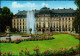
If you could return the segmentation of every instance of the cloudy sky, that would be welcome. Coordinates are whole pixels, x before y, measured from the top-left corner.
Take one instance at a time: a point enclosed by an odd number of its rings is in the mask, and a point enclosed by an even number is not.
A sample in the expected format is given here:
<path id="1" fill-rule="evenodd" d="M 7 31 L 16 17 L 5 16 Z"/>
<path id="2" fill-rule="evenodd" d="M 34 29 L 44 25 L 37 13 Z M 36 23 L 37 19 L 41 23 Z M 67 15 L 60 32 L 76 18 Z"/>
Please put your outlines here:
<path id="1" fill-rule="evenodd" d="M 25 10 L 32 10 L 37 9 L 38 10 L 45 6 L 51 9 L 56 9 L 61 8 L 59 9 L 68 8 L 66 9 L 71 8 L 73 8 L 75 10 L 77 8 L 75 4 L 74 5 L 74 1 L 1 1 L 1 8 L 5 6 L 8 6 L 6 7 L 10 8 L 11 11 L 15 14 L 19 11 L 17 10 L 22 10 L 20 11 Z"/>

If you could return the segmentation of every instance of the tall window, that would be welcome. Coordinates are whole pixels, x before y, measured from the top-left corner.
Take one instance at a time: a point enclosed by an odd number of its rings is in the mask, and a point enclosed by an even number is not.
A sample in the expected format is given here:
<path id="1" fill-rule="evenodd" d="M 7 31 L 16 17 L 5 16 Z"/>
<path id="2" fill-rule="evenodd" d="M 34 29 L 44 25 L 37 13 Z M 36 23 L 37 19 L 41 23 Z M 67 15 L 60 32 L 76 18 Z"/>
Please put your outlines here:
<path id="1" fill-rule="evenodd" d="M 20 24 L 21 26 L 21 21 Z"/>
<path id="2" fill-rule="evenodd" d="M 64 18 L 61 19 L 64 20 Z"/>
<path id="3" fill-rule="evenodd" d="M 67 21 L 67 18 L 66 19 Z"/>
<path id="4" fill-rule="evenodd" d="M 24 23 L 24 18 L 23 21 Z"/>
<path id="5" fill-rule="evenodd" d="M 24 25 L 23 28 L 24 30 Z"/>
<path id="6" fill-rule="evenodd" d="M 24 26 L 24 21 L 23 24 Z"/>
<path id="7" fill-rule="evenodd" d="M 70 21 L 70 18 L 69 19 Z"/>

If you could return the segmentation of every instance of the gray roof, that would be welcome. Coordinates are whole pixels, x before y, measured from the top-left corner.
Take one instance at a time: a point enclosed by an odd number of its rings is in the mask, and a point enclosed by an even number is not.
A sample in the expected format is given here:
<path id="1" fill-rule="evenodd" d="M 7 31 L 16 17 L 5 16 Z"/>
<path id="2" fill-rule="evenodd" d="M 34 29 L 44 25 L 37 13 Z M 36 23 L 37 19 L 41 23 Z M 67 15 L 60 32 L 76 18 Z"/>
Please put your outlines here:
<path id="1" fill-rule="evenodd" d="M 71 9 L 56 9 L 52 10 L 54 13 L 75 13 L 75 10 Z"/>
<path id="2" fill-rule="evenodd" d="M 27 13 L 28 12 L 24 10 L 22 11 L 17 11 L 19 12 L 14 15 L 26 15 Z"/>
<path id="3" fill-rule="evenodd" d="M 74 16 L 75 12 L 76 11 L 70 8 L 71 9 L 64 9 L 66 8 L 62 9 L 55 9 L 50 10 L 50 9 L 46 7 L 44 7 L 39 10 L 35 10 L 35 16 L 38 16 L 36 15 L 41 14 L 49 12 L 49 9 L 50 11 L 49 15 L 50 13 L 51 15 L 52 16 Z M 24 10 L 22 11 L 18 11 L 18 13 L 14 14 L 19 18 L 20 17 L 21 18 L 25 18 L 27 13 L 28 12 Z M 41 13 L 41 11 L 42 11 L 42 12 Z"/>

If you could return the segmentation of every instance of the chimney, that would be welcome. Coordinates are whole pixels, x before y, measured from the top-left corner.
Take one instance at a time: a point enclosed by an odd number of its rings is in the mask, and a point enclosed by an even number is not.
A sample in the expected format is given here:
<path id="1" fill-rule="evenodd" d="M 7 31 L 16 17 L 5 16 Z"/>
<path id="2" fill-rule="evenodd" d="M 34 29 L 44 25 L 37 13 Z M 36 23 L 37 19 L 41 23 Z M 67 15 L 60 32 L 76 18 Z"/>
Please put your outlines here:
<path id="1" fill-rule="evenodd" d="M 25 11 L 24 9 L 23 11 Z"/>
<path id="2" fill-rule="evenodd" d="M 18 12 L 20 11 L 19 9 Z"/>
<path id="3" fill-rule="evenodd" d="M 53 8 L 52 10 L 54 10 Z"/>
<path id="4" fill-rule="evenodd" d="M 64 9 L 65 9 L 65 8 L 64 7 Z"/>

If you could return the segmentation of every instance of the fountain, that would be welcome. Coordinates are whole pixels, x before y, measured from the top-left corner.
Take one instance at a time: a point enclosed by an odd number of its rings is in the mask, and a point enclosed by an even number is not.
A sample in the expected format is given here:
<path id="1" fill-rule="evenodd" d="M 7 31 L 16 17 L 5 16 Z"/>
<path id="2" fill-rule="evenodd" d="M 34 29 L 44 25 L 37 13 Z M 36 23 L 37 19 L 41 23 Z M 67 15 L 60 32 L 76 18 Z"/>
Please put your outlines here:
<path id="1" fill-rule="evenodd" d="M 28 11 L 27 14 L 26 23 L 26 27 L 27 33 L 30 33 L 29 29 L 31 28 L 32 29 L 32 33 L 36 32 L 35 31 L 35 20 L 34 11 Z"/>

